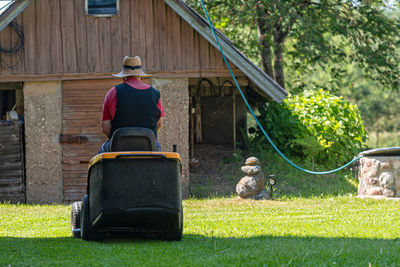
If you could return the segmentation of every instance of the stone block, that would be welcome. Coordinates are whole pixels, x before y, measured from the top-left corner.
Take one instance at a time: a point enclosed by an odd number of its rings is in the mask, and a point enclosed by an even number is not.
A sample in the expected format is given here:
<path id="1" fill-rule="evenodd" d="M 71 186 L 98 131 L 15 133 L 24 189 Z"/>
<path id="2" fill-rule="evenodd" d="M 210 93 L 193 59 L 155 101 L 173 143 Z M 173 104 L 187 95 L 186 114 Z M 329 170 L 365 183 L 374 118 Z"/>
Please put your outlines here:
<path id="1" fill-rule="evenodd" d="M 245 165 L 250 166 L 259 165 L 260 163 L 259 159 L 256 157 L 250 157 L 246 159 L 245 164 Z"/>
<path id="2" fill-rule="evenodd" d="M 245 176 L 239 181 L 236 187 L 236 191 L 239 197 L 243 198 L 247 198 L 255 195 L 256 193 L 257 182 L 255 178 L 252 176 Z"/>
<path id="3" fill-rule="evenodd" d="M 366 189 L 365 195 L 371 196 L 378 195 L 382 195 L 383 193 L 383 189 L 380 187 L 374 187 Z"/>
<path id="4" fill-rule="evenodd" d="M 395 197 L 395 190 L 394 188 L 386 189 L 386 187 L 383 191 L 383 195 L 386 197 Z"/>
<path id="5" fill-rule="evenodd" d="M 51 82 L 25 82 L 24 87 L 25 127 L 26 155 L 26 194 L 28 203 L 62 203 L 63 198 L 62 159 L 62 148 L 58 140 L 59 135 L 62 129 L 62 102 L 61 81 L 53 81 Z"/>
<path id="6" fill-rule="evenodd" d="M 254 176 L 250 175 L 243 177 L 238 183 L 236 187 L 236 191 L 239 197 L 244 198 L 253 198 L 258 194 L 264 190 L 265 190 L 265 178 L 263 173 L 261 172 L 260 172 L 255 175 Z"/>
<path id="7" fill-rule="evenodd" d="M 261 167 L 257 165 L 253 165 L 255 166 L 243 166 L 242 165 L 241 170 L 244 172 L 248 175 L 254 175 L 260 172 L 261 171 Z"/>
<path id="8" fill-rule="evenodd" d="M 386 154 L 380 155 L 378 154 L 366 155 L 360 160 L 359 181 L 360 181 L 358 191 L 359 196 L 375 196 L 380 195 L 391 198 L 400 196 L 400 156 L 396 154 L 390 155 Z M 388 149 L 380 149 L 384 152 Z M 391 148 L 392 150 L 398 148 Z"/>
<path id="9" fill-rule="evenodd" d="M 183 198 L 188 198 L 189 178 L 189 109 L 189 99 L 188 78 L 151 78 L 151 85 L 160 91 L 161 99 L 165 113 L 164 124 L 158 135 L 158 140 L 161 144 L 162 150 L 168 152 L 173 150 L 173 145 L 177 145 L 177 151 L 180 155 L 183 169 L 181 184 L 182 186 L 182 194 Z"/>
<path id="10" fill-rule="evenodd" d="M 395 181 L 394 182 L 394 178 L 391 172 L 383 172 L 379 177 L 379 179 L 381 187 L 386 188 L 388 188 L 394 185 Z"/>

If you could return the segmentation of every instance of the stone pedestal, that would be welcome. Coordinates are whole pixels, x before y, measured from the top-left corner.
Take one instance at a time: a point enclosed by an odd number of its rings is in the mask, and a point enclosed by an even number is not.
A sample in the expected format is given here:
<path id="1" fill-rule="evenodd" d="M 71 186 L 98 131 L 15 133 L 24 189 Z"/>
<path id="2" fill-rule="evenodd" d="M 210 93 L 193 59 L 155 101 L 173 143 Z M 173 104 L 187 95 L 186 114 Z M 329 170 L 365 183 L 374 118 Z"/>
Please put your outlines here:
<path id="1" fill-rule="evenodd" d="M 188 136 L 189 128 L 188 129 L 189 121 L 189 101 L 188 78 L 177 78 L 173 79 L 169 78 L 151 78 L 151 85 L 160 91 L 162 101 L 165 113 L 164 123 L 163 127 L 158 134 L 158 140 L 160 143 L 163 151 L 168 152 L 172 152 L 173 148 L 173 145 L 177 144 L 177 151 L 180 155 L 183 169 L 181 184 L 182 182 L 182 194 L 183 198 L 188 198 L 189 174 L 189 134 Z"/>
<path id="2" fill-rule="evenodd" d="M 387 198 L 400 197 L 400 147 L 395 147 L 393 148 L 376 149 L 364 152 L 363 153 L 364 157 L 360 159 L 358 196 L 365 197 L 374 197 L 378 196 Z"/>
<path id="3" fill-rule="evenodd" d="M 41 204 L 46 203 L 62 203 L 63 199 L 62 158 L 62 148 L 58 138 L 62 128 L 61 99 L 62 99 L 61 81 L 53 81 L 51 82 L 25 82 L 24 87 L 25 127 L 26 155 L 26 193 L 27 203 L 37 203 Z"/>

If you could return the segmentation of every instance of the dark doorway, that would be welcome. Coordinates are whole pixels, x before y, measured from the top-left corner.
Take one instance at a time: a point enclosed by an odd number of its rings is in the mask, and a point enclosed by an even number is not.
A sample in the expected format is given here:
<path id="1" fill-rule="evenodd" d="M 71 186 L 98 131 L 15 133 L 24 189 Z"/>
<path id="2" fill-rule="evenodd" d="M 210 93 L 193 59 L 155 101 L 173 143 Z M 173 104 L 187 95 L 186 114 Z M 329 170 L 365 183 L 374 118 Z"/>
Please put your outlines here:
<path id="1" fill-rule="evenodd" d="M 242 98 L 235 98 L 235 119 L 234 117 L 233 106 L 233 96 L 205 96 L 201 98 L 202 126 L 203 144 L 228 145 L 233 147 L 234 142 L 243 142 L 243 136 L 242 131 L 246 129 L 246 110 Z M 234 139 L 234 131 L 237 133 Z M 234 126 L 234 118 L 236 125 Z"/>
<path id="2" fill-rule="evenodd" d="M 0 83 L 0 202 L 7 201 L 14 203 L 26 203 L 25 186 L 25 156 L 23 112 L 24 108 L 23 92 L 21 83 Z"/>
<path id="3" fill-rule="evenodd" d="M 7 119 L 6 116 L 7 112 L 12 110 L 15 104 L 15 90 L 0 90 L 0 116 L 1 120 L 5 120 Z"/>

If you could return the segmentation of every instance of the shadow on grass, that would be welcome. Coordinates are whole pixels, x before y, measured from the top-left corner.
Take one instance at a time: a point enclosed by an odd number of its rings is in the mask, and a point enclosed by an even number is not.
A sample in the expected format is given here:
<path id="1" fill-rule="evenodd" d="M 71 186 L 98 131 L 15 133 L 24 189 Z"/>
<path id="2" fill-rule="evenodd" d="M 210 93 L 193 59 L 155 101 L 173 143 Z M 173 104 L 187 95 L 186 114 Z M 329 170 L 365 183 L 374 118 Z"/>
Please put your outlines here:
<path id="1" fill-rule="evenodd" d="M 319 237 L 276 236 L 259 236 L 244 238 L 232 238 L 209 237 L 201 235 L 186 234 L 180 242 L 133 240 L 110 240 L 103 242 L 87 242 L 77 239 L 67 237 L 59 238 L 26 238 L 0 237 L 0 266 L 18 266 L 22 265 L 37 266 L 124 266 L 128 265 L 153 266 L 262 266 L 285 266 L 289 265 L 300 266 L 368 266 L 369 264 L 383 266 L 396 266 L 400 261 L 400 240 L 396 239 L 329 238 Z"/>

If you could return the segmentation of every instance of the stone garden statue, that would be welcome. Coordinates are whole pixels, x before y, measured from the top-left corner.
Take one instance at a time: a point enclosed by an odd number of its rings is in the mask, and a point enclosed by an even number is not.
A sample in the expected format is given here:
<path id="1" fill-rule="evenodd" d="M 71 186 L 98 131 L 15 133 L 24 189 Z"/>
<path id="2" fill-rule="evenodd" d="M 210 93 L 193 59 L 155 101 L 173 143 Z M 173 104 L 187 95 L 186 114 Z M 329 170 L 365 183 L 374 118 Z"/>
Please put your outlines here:
<path id="1" fill-rule="evenodd" d="M 240 198 L 248 199 L 249 198 L 258 200 L 265 199 L 269 199 L 270 197 L 269 193 L 265 191 L 265 180 L 263 172 L 261 170 L 259 159 L 255 157 L 251 157 L 246 160 L 245 165 L 240 169 L 247 175 L 241 179 L 236 186 L 236 192 Z"/>

